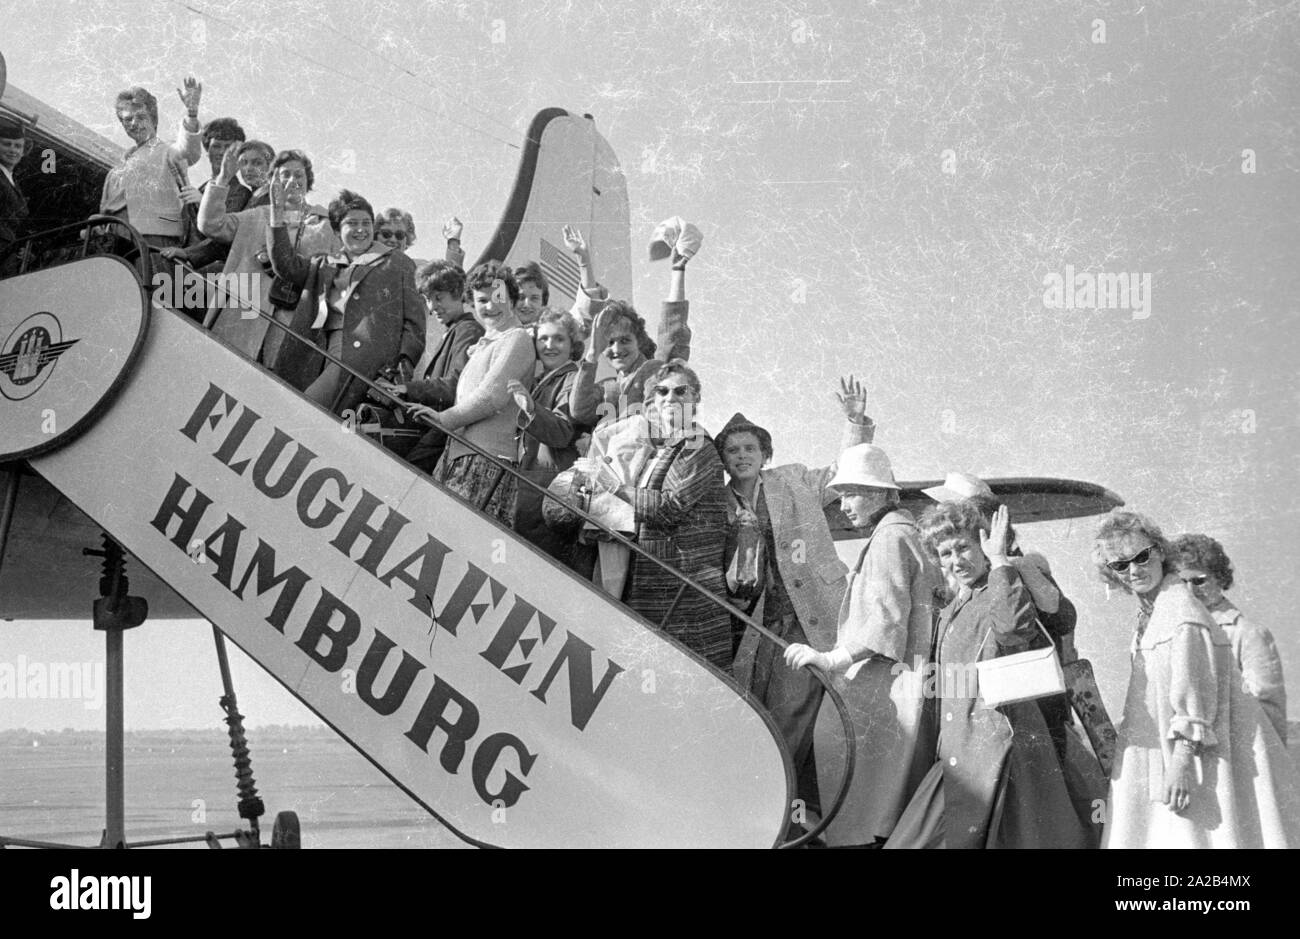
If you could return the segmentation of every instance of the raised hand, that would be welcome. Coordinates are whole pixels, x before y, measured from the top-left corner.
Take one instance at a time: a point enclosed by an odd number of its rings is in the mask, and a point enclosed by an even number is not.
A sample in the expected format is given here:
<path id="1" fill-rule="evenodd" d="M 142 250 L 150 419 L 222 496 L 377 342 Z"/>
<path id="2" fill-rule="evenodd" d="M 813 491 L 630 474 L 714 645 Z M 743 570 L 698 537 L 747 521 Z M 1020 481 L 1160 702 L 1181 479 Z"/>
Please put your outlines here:
<path id="1" fill-rule="evenodd" d="M 217 179 L 217 185 L 228 186 L 236 177 L 239 169 L 238 162 L 238 152 L 241 147 L 230 145 L 224 152 Z"/>
<path id="2" fill-rule="evenodd" d="M 285 226 L 286 197 L 287 183 L 277 175 L 273 175 L 270 182 L 269 197 L 269 207 L 270 223 L 272 227 Z"/>
<path id="3" fill-rule="evenodd" d="M 191 115 L 198 113 L 202 90 L 202 85 L 194 77 L 190 76 L 184 80 L 184 90 L 177 89 L 178 96 L 186 108 L 187 112 Z"/>
<path id="4" fill-rule="evenodd" d="M 562 231 L 563 238 L 566 246 L 583 264 L 588 264 L 590 260 L 589 249 L 582 234 L 575 226 L 565 225 Z"/>
<path id="5" fill-rule="evenodd" d="M 836 396 L 846 418 L 850 421 L 860 424 L 865 423 L 866 395 L 862 385 L 853 375 L 840 378 L 841 390 Z"/>
<path id="6" fill-rule="evenodd" d="M 442 230 L 444 239 L 448 241 L 455 240 L 460 240 L 463 229 L 463 224 L 457 217 L 453 216 L 445 222 Z"/>
<path id="7" fill-rule="evenodd" d="M 607 347 L 609 341 L 608 337 L 612 322 L 612 316 L 609 308 L 603 308 L 596 315 L 591 330 L 591 342 L 585 353 L 586 359 L 594 364 Z"/>
<path id="8" fill-rule="evenodd" d="M 1006 505 L 1001 505 L 994 513 L 989 534 L 980 533 L 981 548 L 986 557 L 991 561 L 1006 558 L 1008 549 L 1009 515 Z"/>

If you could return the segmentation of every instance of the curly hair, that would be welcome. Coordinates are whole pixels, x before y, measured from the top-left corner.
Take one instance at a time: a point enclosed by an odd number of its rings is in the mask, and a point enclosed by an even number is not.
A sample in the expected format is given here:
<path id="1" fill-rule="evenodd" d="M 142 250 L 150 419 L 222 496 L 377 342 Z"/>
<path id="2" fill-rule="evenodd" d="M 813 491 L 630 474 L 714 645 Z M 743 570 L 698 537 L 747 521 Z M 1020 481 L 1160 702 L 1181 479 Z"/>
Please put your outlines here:
<path id="1" fill-rule="evenodd" d="M 1234 572 L 1230 561 L 1219 542 L 1205 534 L 1188 534 L 1179 535 L 1171 544 L 1171 550 L 1177 562 L 1183 566 L 1201 570 L 1215 578 L 1221 590 L 1229 590 L 1234 582 Z"/>
<path id="2" fill-rule="evenodd" d="M 416 273 L 417 291 L 428 298 L 435 292 L 444 292 L 464 299 L 466 276 L 459 267 L 441 259 L 437 259 L 428 262 L 420 267 Z"/>
<path id="3" fill-rule="evenodd" d="M 360 210 L 369 214 L 373 224 L 374 216 L 374 210 L 370 203 L 360 195 L 348 189 L 343 189 L 335 199 L 331 201 L 328 207 L 328 216 L 331 227 L 337 234 L 340 230 L 342 221 L 352 210 Z"/>
<path id="4" fill-rule="evenodd" d="M 644 318 L 638 315 L 634 307 L 626 301 L 614 300 L 606 304 L 603 311 L 608 311 L 610 325 L 620 319 L 626 320 L 632 329 L 638 350 L 645 358 L 650 359 L 654 357 L 657 350 L 657 345 L 650 337 L 647 331 Z"/>
<path id="5" fill-rule="evenodd" d="M 416 228 L 411 213 L 398 208 L 388 208 L 376 216 L 376 225 L 387 222 L 397 226 L 403 226 L 407 233 L 406 243 L 408 248 L 416 242 Z"/>
<path id="6" fill-rule="evenodd" d="M 490 260 L 475 267 L 468 275 L 465 288 L 467 295 L 476 290 L 491 293 L 494 287 L 494 281 L 499 280 L 504 282 L 511 305 L 517 304 L 519 297 L 519 289 L 510 268 L 503 263 L 495 260 Z"/>
<path id="7" fill-rule="evenodd" d="M 158 106 L 156 97 L 142 86 L 133 86 L 118 93 L 114 106 L 115 111 L 119 110 L 125 105 L 143 107 L 150 117 L 156 129 L 158 122 Z"/>
<path id="8" fill-rule="evenodd" d="M 1163 574 L 1173 573 L 1175 563 L 1169 542 L 1155 523 L 1143 514 L 1115 507 L 1104 517 L 1095 535 L 1091 556 L 1094 564 L 1103 580 L 1127 589 L 1127 584 L 1118 574 L 1107 566 L 1105 548 L 1109 543 L 1131 535 L 1145 538 L 1161 552 Z"/>
<path id="9" fill-rule="evenodd" d="M 977 503 L 972 498 L 962 500 L 938 503 L 925 511 L 917 523 L 923 543 L 932 555 L 937 555 L 938 546 L 941 542 L 957 537 L 967 537 L 973 544 L 980 545 L 980 533 L 989 531 L 989 526 Z"/>
<path id="10" fill-rule="evenodd" d="M 271 167 L 271 174 L 274 176 L 279 167 L 289 162 L 299 161 L 303 166 L 306 178 L 306 190 L 310 192 L 314 186 L 314 172 L 312 162 L 303 151 L 295 149 L 288 149 L 280 152 L 275 158 Z"/>
<path id="11" fill-rule="evenodd" d="M 585 347 L 585 331 L 581 323 L 569 311 L 547 308 L 542 311 L 534 326 L 539 330 L 542 325 L 552 323 L 560 324 L 568 335 L 571 344 L 570 355 L 571 360 L 576 361 L 582 358 Z"/>

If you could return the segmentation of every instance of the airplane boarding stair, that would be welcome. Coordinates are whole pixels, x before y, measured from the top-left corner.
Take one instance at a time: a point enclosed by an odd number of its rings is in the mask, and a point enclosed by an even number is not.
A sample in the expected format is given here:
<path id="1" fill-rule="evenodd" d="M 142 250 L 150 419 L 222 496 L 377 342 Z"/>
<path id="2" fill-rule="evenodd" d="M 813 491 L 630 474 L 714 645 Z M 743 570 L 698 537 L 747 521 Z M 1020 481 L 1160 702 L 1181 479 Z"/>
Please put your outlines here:
<path id="1" fill-rule="evenodd" d="M 23 461 L 137 560 L 198 614 L 209 620 L 431 813 L 471 843 L 499 846 L 772 846 L 785 836 L 793 786 L 788 757 L 768 717 L 725 676 L 596 588 L 469 505 L 149 295 L 137 269 L 114 255 L 70 259 L 0 280 L 0 461 Z M 40 569 L 41 560 L 23 557 L 37 528 L 56 527 L 59 500 L 33 479 L 5 515 L 16 520 L 8 553 L 21 568 Z M 44 590 L 68 590 L 54 573 Z M 13 580 L 0 568 L 0 592 Z M 76 574 L 84 584 L 91 561 Z"/>

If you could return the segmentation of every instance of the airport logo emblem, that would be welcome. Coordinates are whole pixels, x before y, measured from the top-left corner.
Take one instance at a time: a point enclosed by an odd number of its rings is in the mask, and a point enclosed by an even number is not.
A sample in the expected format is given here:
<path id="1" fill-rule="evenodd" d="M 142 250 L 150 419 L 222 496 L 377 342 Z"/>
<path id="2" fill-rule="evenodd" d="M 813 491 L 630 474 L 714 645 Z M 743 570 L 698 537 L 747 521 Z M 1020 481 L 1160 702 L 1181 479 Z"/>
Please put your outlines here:
<path id="1" fill-rule="evenodd" d="M 60 356 L 80 340 L 63 340 L 60 321 L 50 312 L 39 312 L 25 319 L 0 345 L 0 394 L 12 401 L 22 400 L 35 394 L 50 376 Z"/>

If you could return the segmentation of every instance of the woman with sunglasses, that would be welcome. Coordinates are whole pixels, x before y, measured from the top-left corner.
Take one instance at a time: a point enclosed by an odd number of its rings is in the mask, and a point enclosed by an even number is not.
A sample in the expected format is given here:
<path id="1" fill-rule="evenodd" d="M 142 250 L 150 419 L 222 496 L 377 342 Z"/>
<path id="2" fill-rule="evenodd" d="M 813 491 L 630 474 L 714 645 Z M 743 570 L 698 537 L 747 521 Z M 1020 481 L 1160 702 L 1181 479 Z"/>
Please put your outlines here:
<path id="1" fill-rule="evenodd" d="M 415 227 L 413 217 L 409 212 L 396 208 L 390 208 L 376 215 L 374 226 L 374 240 L 394 251 L 409 252 L 410 247 L 415 243 Z"/>
<path id="2" fill-rule="evenodd" d="M 1138 513 L 1115 508 L 1103 521 L 1094 541 L 1093 558 L 1104 579 L 1138 597 L 1138 619 L 1132 646 L 1132 675 L 1120 726 L 1103 846 L 1115 848 L 1280 848 L 1300 846 L 1300 796 L 1290 759 L 1256 703 L 1244 690 L 1228 636 L 1175 571 L 1175 555 L 1158 527 Z"/>
<path id="3" fill-rule="evenodd" d="M 650 400 L 644 416 L 649 445 L 638 454 L 635 482 L 611 491 L 634 508 L 634 540 L 651 556 L 680 571 L 720 598 L 726 590 L 722 567 L 726 539 L 727 511 L 722 462 L 710 436 L 694 421 L 702 390 L 697 374 L 683 362 L 677 359 L 660 367 L 649 380 Z M 718 668 L 729 669 L 734 658 L 729 609 L 689 587 L 679 595 L 681 581 L 639 554 L 633 554 L 622 598 L 628 606 Z M 591 485 L 601 488 L 600 476 Z"/>
<path id="4" fill-rule="evenodd" d="M 1242 613 L 1223 595 L 1234 583 L 1233 567 L 1219 542 L 1204 534 L 1183 534 L 1172 543 L 1179 576 L 1224 630 L 1231 641 L 1235 660 L 1244 677 L 1247 691 L 1256 698 L 1284 744 L 1287 739 L 1286 696 L 1281 660 L 1271 632 L 1246 620 Z"/>

